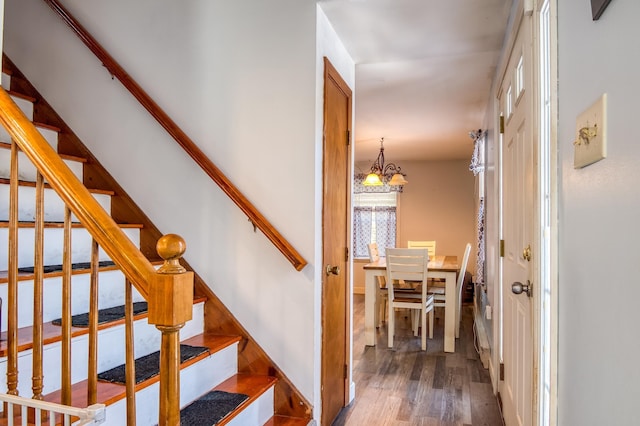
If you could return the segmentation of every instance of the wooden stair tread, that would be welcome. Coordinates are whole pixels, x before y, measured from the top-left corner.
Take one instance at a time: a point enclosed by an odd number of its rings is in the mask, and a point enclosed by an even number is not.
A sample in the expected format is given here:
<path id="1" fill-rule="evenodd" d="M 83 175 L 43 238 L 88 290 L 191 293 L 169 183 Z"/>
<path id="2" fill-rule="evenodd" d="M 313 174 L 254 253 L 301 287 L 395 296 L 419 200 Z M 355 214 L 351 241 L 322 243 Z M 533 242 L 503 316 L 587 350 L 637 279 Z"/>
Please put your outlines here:
<path id="1" fill-rule="evenodd" d="M 43 323 L 43 341 L 45 346 L 62 340 L 62 327 L 57 325 L 52 324 L 52 322 Z M 32 349 L 33 345 L 33 326 L 19 328 L 17 332 L 18 344 L 18 352 Z M 7 346 L 7 331 L 0 333 L 0 357 L 6 357 L 8 349 Z M 75 327 L 71 326 L 71 334 L 72 338 L 90 333 L 88 327 Z M 122 319 L 98 325 L 98 330 L 101 330 L 124 324 L 125 321 L 123 317 Z M 134 316 L 134 321 L 148 317 L 148 311 Z M 205 298 L 194 298 L 193 304 L 196 304 L 205 301 Z"/>
<path id="2" fill-rule="evenodd" d="M 207 353 L 204 353 L 181 364 L 180 368 L 183 369 L 210 355 L 219 351 L 239 341 L 239 336 L 209 335 L 198 340 L 199 335 L 181 342 L 181 343 L 194 345 L 190 342 L 200 341 L 202 346 L 206 346 L 211 350 Z M 98 380 L 97 385 L 97 401 L 106 405 L 112 404 L 126 397 L 126 387 L 127 386 Z M 79 407 L 86 407 L 89 405 L 87 401 L 87 388 L 88 382 L 85 380 L 72 385 L 72 406 Z M 159 381 L 160 375 L 155 376 L 136 385 L 136 392 L 149 386 Z M 59 390 L 43 396 L 45 401 L 60 403 L 61 392 Z"/>
<path id="3" fill-rule="evenodd" d="M 242 393 L 250 397 L 240 405 L 237 409 L 230 413 L 222 420 L 217 424 L 220 426 L 227 424 L 247 406 L 253 402 L 277 382 L 277 378 L 271 376 L 244 374 L 236 374 L 215 387 L 213 390 L 217 390 L 234 393 Z"/>
<path id="4" fill-rule="evenodd" d="M 267 421 L 263 426 L 307 426 L 310 420 L 301 418 L 275 415 Z"/>
<path id="5" fill-rule="evenodd" d="M 87 159 L 86 158 L 77 156 L 59 153 L 58 152 L 58 156 L 65 160 L 75 161 L 76 162 L 87 163 Z M 11 149 L 11 144 L 6 142 L 1 142 L 0 140 L 0 149 Z M 18 152 L 21 152 L 20 148 Z"/>
<path id="6" fill-rule="evenodd" d="M 61 131 L 62 130 L 58 127 L 50 124 L 44 123 L 43 122 L 33 121 L 34 126 L 47 129 L 52 131 L 60 133 Z"/>
<path id="7" fill-rule="evenodd" d="M 22 93 L 11 90 L 6 90 L 7 93 L 11 96 L 26 100 L 33 103 L 36 102 L 36 98 L 33 97 Z"/>
<path id="8" fill-rule="evenodd" d="M 27 281 L 35 279 L 35 274 L 31 272 L 20 272 L 19 270 L 17 280 L 20 281 Z M 90 274 L 91 270 L 90 268 L 72 268 L 72 275 Z M 43 274 L 44 279 L 62 276 L 64 271 L 58 270 L 57 271 L 47 272 Z M 120 269 L 117 265 L 113 264 L 113 265 L 98 266 L 99 272 L 111 271 Z M 0 271 L 0 284 L 4 284 L 8 282 L 8 271 Z M 157 260 L 153 261 L 149 261 L 155 266 L 159 266 L 163 264 L 163 260 Z"/>
<path id="9" fill-rule="evenodd" d="M 183 341 L 180 343 L 195 346 L 204 346 L 209 347 L 212 353 L 213 353 L 225 348 L 226 347 L 237 342 L 240 342 L 241 338 L 240 336 L 231 336 L 221 335 L 210 333 L 204 333 L 194 336 Z"/>
<path id="10" fill-rule="evenodd" d="M 61 222 L 45 222 L 44 224 L 45 228 L 63 228 L 65 223 Z M 118 226 L 121 228 L 131 229 L 134 228 L 143 228 L 142 224 L 119 223 Z M 18 222 L 18 228 L 35 228 L 35 222 L 29 222 L 22 221 Z M 9 221 L 0 221 L 0 228 L 9 228 Z M 84 228 L 83 224 L 76 222 L 71 223 L 72 228 Z"/>
<path id="11" fill-rule="evenodd" d="M 114 196 L 115 192 L 110 190 L 106 190 L 87 188 L 90 193 L 107 195 Z M 30 187 L 36 187 L 36 182 L 21 180 L 19 180 L 18 183 L 19 186 Z M 0 178 L 0 184 L 10 185 L 10 179 L 6 178 Z M 48 189 L 52 189 L 51 185 L 45 182 L 44 188 Z"/>

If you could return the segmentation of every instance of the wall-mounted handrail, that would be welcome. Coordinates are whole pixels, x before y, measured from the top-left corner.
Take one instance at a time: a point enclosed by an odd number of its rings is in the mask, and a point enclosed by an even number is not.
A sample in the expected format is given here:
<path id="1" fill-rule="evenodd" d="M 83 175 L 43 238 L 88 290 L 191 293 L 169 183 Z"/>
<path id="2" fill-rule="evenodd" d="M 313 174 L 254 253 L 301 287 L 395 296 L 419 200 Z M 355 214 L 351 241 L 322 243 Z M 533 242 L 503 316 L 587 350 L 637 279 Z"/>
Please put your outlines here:
<path id="1" fill-rule="evenodd" d="M 122 270 L 125 276 L 133 283 L 144 298 L 148 300 L 149 286 L 156 274 L 155 268 L 133 243 L 121 230 L 118 225 L 96 200 L 89 191 L 71 171 L 33 124 L 18 107 L 4 89 L 0 88 L 0 125 L 4 126 L 21 151 L 30 159 L 51 186 L 58 194 L 94 238 L 111 258 Z"/>
<path id="2" fill-rule="evenodd" d="M 265 235 L 293 265 L 300 272 L 308 263 L 300 254 L 273 226 L 246 197 L 242 194 L 220 170 L 186 134 L 143 89 L 91 35 L 57 0 L 43 0 L 56 12 L 103 64 L 111 74 L 121 82 L 129 91 L 204 171 L 243 212 L 255 226 L 261 230 Z"/>

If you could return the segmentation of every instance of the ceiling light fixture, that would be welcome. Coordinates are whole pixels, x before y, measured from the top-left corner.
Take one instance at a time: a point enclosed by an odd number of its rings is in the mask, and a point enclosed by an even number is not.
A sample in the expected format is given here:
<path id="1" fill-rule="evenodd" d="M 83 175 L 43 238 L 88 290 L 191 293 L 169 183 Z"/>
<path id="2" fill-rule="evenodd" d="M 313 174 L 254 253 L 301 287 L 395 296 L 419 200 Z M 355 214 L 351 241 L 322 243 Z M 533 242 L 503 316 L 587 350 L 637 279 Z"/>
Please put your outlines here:
<path id="1" fill-rule="evenodd" d="M 383 144 L 384 138 L 381 138 L 380 143 L 381 144 L 380 151 L 376 160 L 372 165 L 369 173 L 363 183 L 366 186 L 379 186 L 383 185 L 383 181 L 388 181 L 389 185 L 397 186 L 407 184 L 408 182 L 405 178 L 405 174 L 402 172 L 400 167 L 392 163 L 386 164 L 384 162 L 384 149 Z"/>

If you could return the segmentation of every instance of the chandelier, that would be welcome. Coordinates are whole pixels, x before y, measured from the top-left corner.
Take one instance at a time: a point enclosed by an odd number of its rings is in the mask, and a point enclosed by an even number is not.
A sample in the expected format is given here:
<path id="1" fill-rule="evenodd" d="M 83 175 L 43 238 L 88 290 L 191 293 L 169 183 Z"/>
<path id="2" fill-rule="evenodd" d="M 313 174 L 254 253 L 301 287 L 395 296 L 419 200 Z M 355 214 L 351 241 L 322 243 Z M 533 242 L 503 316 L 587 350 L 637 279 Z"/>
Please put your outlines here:
<path id="1" fill-rule="evenodd" d="M 392 163 L 384 164 L 384 149 L 383 144 L 384 138 L 381 138 L 380 143 L 381 143 L 380 152 L 377 158 L 372 165 L 369 173 L 363 183 L 366 186 L 379 186 L 383 185 L 383 180 L 388 182 L 389 185 L 397 186 L 407 184 L 408 182 L 405 178 L 405 174 L 402 172 L 400 167 Z"/>

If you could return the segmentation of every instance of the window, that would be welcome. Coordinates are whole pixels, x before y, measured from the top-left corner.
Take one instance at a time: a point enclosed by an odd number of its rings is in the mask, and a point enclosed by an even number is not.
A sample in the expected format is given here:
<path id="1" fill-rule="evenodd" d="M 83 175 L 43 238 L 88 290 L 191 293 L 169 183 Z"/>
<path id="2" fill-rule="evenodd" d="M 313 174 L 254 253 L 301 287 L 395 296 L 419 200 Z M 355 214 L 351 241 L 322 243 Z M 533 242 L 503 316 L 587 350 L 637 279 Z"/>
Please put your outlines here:
<path id="1" fill-rule="evenodd" d="M 505 101 L 505 106 L 506 120 L 510 119 L 513 111 L 512 90 L 511 84 L 507 90 Z"/>
<path id="2" fill-rule="evenodd" d="M 516 97 L 519 99 L 522 94 L 524 90 L 524 75 L 523 62 L 523 58 L 524 57 L 520 56 L 516 69 L 516 73 L 515 77 L 516 83 Z"/>
<path id="3" fill-rule="evenodd" d="M 379 249 L 383 254 L 386 247 L 396 247 L 396 237 L 397 217 L 396 213 L 397 199 L 397 192 L 387 192 L 385 193 L 360 193 L 354 194 L 354 213 L 353 242 L 354 258 L 368 258 L 368 252 L 367 245 L 374 242 L 378 244 Z"/>

